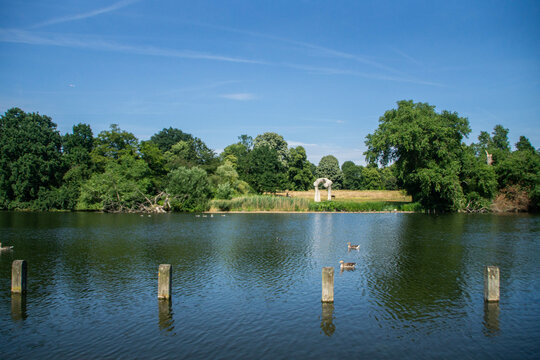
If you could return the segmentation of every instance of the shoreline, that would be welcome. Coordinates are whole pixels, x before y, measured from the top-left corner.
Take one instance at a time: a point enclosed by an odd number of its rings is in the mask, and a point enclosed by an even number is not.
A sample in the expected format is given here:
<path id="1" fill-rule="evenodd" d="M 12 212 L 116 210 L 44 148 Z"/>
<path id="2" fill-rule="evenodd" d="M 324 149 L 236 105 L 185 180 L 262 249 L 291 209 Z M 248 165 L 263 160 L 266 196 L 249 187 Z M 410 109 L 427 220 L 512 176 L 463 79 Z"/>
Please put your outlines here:
<path id="1" fill-rule="evenodd" d="M 267 210 L 269 211 L 258 210 L 248 211 L 250 210 L 234 211 L 221 211 L 217 210 L 215 211 L 211 211 L 201 212 L 204 214 L 229 214 L 236 213 L 234 214 L 257 213 L 259 214 L 264 213 L 271 213 L 294 214 L 322 213 L 327 214 L 368 214 L 391 213 L 417 213 L 413 211 L 360 211 L 356 212 L 348 211 L 283 211 Z"/>

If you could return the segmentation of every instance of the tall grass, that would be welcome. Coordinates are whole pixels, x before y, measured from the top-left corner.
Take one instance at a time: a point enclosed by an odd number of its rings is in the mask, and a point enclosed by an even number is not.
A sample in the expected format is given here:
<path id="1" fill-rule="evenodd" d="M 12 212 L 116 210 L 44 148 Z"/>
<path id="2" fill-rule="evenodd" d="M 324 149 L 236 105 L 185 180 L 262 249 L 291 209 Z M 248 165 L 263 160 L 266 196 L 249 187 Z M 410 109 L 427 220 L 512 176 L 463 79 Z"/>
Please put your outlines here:
<path id="1" fill-rule="evenodd" d="M 310 200 L 306 199 L 285 197 L 279 197 L 273 196 L 261 195 L 259 196 L 248 196 L 240 197 L 229 200 L 212 200 L 210 204 L 211 206 L 211 210 L 228 211 L 308 211 Z"/>
<path id="2" fill-rule="evenodd" d="M 210 204 L 211 206 L 211 211 L 296 211 L 300 212 L 304 211 L 339 212 L 358 212 L 381 211 L 421 211 L 422 209 L 418 203 L 379 201 L 366 202 L 352 201 L 323 201 L 317 203 L 311 200 L 302 198 L 279 197 L 263 195 L 257 196 L 248 196 L 235 198 L 231 200 L 212 200 Z"/>
<path id="3" fill-rule="evenodd" d="M 422 211 L 418 203 L 393 202 L 383 201 L 362 202 L 354 201 L 324 201 L 319 203 L 313 202 L 309 204 L 309 211 L 341 212 L 359 212 L 382 211 Z"/>

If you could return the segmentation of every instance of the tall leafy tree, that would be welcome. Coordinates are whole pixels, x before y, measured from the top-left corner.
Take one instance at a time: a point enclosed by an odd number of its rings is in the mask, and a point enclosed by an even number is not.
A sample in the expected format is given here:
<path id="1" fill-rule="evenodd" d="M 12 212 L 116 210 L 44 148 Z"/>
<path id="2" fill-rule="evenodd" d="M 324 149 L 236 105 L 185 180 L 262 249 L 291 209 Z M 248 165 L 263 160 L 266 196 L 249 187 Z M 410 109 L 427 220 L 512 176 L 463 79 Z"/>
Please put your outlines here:
<path id="1" fill-rule="evenodd" d="M 364 189 L 369 190 L 379 190 L 383 189 L 383 185 L 380 170 L 375 166 L 368 166 L 363 169 L 364 185 Z"/>
<path id="2" fill-rule="evenodd" d="M 284 167 L 288 165 L 288 145 L 282 136 L 276 133 L 270 132 L 266 132 L 265 134 L 259 135 L 254 139 L 253 144 L 253 148 L 262 147 L 266 146 L 276 151 L 278 155 L 278 159 Z"/>
<path id="3" fill-rule="evenodd" d="M 135 155 L 137 152 L 138 144 L 138 140 L 133 133 L 123 130 L 116 124 L 111 124 L 110 129 L 100 132 L 94 142 L 94 148 L 91 154 L 93 162 L 98 172 L 103 172 L 109 160 L 119 160 L 124 155 Z"/>
<path id="4" fill-rule="evenodd" d="M 509 152 L 510 150 L 510 144 L 508 138 L 509 129 L 505 128 L 501 125 L 496 125 L 493 130 L 492 145 L 495 149 L 505 152 Z"/>
<path id="5" fill-rule="evenodd" d="M 171 147 L 171 149 L 165 153 L 165 158 L 170 169 L 175 169 L 179 167 L 187 167 L 189 168 L 197 166 L 209 172 L 213 173 L 216 169 L 219 163 L 219 161 L 213 150 L 209 149 L 201 139 L 197 138 L 185 141 L 181 141 Z"/>
<path id="6" fill-rule="evenodd" d="M 94 145 L 94 140 L 92 131 L 90 125 L 81 123 L 73 126 L 73 131 L 64 135 L 62 140 L 63 158 L 67 172 L 64 174 L 60 188 L 54 188 L 49 192 L 44 200 L 40 201 L 39 207 L 43 209 L 53 208 L 74 210 L 80 195 L 81 184 L 91 176 L 92 170 L 92 160 L 91 155 Z"/>
<path id="7" fill-rule="evenodd" d="M 299 190 L 297 191 L 308 190 L 313 187 L 314 177 L 313 173 L 311 171 L 311 167 L 306 154 L 305 149 L 301 146 L 297 146 L 299 147 L 289 149 L 289 165 L 287 174 L 290 186 L 292 190 Z"/>
<path id="8" fill-rule="evenodd" d="M 494 196 L 497 189 L 497 177 L 493 166 L 486 165 L 485 154 L 477 154 L 474 143 L 470 146 L 464 146 L 464 150 L 462 156 L 462 170 L 460 176 L 462 188 L 466 198 L 466 208 L 469 210 L 488 209 L 491 200 Z"/>
<path id="9" fill-rule="evenodd" d="M 339 166 L 339 163 L 336 157 L 332 155 L 328 155 L 323 157 L 322 157 L 317 167 L 316 174 L 316 178 L 326 178 L 330 179 L 333 183 L 332 188 L 336 189 L 340 189 L 343 184 L 343 174 Z"/>
<path id="10" fill-rule="evenodd" d="M 150 140 L 153 143 L 164 153 L 170 150 L 172 147 L 174 145 L 181 141 L 189 141 L 193 139 L 193 135 L 183 132 L 179 129 L 170 127 L 169 128 L 165 128 L 151 137 Z"/>
<path id="11" fill-rule="evenodd" d="M 91 209 L 107 211 L 123 211 L 138 210 L 139 205 L 144 202 L 146 197 L 149 196 L 152 190 L 151 173 L 147 163 L 143 160 L 138 158 L 132 154 L 122 154 L 119 159 L 108 159 L 103 173 L 95 173 L 82 185 L 80 198 L 77 206 L 81 209 Z"/>
<path id="12" fill-rule="evenodd" d="M 343 173 L 343 188 L 351 190 L 361 190 L 364 186 L 363 167 L 358 165 L 351 161 L 346 161 L 342 164 L 341 168 Z"/>
<path id="13" fill-rule="evenodd" d="M 245 172 L 246 180 L 253 189 L 258 193 L 269 192 L 275 192 L 278 190 L 283 190 L 287 185 L 287 177 L 286 168 L 279 159 L 279 156 L 276 150 L 267 146 L 256 146 L 247 156 Z"/>
<path id="14" fill-rule="evenodd" d="M 425 103 L 416 103 L 412 101 L 399 101 L 397 109 L 388 110 L 379 120 L 379 125 L 375 132 L 366 136 L 366 144 L 368 149 L 365 153 L 368 163 L 379 163 L 385 166 L 391 162 L 395 162 L 398 179 L 409 193 L 426 208 L 442 211 L 454 211 L 463 206 L 464 198 L 459 176 L 461 171 L 462 141 L 470 132 L 468 120 L 453 113 L 446 111 L 435 113 L 435 107 Z"/>
<path id="15" fill-rule="evenodd" d="M 4 208 L 11 207 L 26 207 L 24 203 L 37 199 L 41 188 L 47 189 L 59 185 L 63 172 L 63 164 L 61 156 L 61 148 L 62 140 L 55 124 L 50 117 L 36 113 L 26 113 L 18 108 L 12 108 L 0 117 L 0 206 Z"/>
<path id="16" fill-rule="evenodd" d="M 520 136 L 519 140 L 515 145 L 517 151 L 527 151 L 534 152 L 535 150 L 530 141 L 527 137 L 523 136 Z"/>

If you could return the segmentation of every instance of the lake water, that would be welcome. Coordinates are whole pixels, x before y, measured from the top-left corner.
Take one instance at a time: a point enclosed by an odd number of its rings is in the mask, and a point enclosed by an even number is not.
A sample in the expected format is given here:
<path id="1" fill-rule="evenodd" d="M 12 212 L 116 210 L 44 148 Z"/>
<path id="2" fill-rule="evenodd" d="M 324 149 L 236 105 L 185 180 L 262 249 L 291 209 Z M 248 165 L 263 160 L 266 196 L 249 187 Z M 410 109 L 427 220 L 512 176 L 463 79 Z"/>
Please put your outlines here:
<path id="1" fill-rule="evenodd" d="M 81 213 L 22 213 L 0 212 L 0 242 L 14 246 L 14 251 L 0 254 L 0 358 L 5 359 L 91 359 L 98 358 L 131 359 L 205 359 L 335 359 L 340 357 L 390 359 L 427 358 L 516 359 L 539 358 L 540 347 L 540 216 L 527 215 L 463 215 L 432 216 L 421 214 L 233 214 L 198 217 L 192 214 L 153 215 Z M 486 306 L 483 300 L 483 266 L 499 265 L 501 274 L 501 304 Z M 10 295 L 11 263 L 18 258 L 28 261 L 28 294 L 24 297 Z M 173 297 L 170 303 L 157 300 L 157 275 L 159 264 L 173 264 Z M 321 304 L 321 269 L 326 266 L 335 266 L 335 304 Z M 341 259 L 358 263 L 355 271 L 339 272 Z M 360 250 L 348 252 L 346 243 L 360 244 Z"/>

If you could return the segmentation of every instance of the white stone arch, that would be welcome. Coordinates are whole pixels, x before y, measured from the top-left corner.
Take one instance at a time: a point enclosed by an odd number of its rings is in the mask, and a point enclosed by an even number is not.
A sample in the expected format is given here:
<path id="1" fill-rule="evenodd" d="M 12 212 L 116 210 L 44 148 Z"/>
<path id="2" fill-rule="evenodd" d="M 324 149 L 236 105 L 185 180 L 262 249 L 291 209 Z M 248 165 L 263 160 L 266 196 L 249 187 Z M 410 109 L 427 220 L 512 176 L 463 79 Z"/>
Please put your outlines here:
<path id="1" fill-rule="evenodd" d="M 331 202 L 331 186 L 333 183 L 330 179 L 324 178 L 319 178 L 314 182 L 315 192 L 315 197 L 314 201 L 316 202 L 320 202 L 320 196 L 319 185 L 322 183 L 323 186 L 328 189 L 328 195 L 327 199 Z"/>

